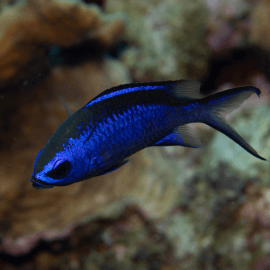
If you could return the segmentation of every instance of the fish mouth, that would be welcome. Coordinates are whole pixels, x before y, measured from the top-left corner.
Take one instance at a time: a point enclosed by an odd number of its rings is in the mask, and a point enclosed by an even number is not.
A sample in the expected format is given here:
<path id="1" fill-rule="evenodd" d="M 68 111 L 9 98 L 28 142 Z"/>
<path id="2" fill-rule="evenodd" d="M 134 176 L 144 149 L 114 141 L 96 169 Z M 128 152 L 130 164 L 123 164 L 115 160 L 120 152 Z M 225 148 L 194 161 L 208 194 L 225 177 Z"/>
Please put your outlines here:
<path id="1" fill-rule="evenodd" d="M 33 176 L 32 177 L 30 180 L 32 182 L 32 186 L 36 189 L 52 188 L 54 186 L 47 184 L 41 180 L 38 179 Z"/>

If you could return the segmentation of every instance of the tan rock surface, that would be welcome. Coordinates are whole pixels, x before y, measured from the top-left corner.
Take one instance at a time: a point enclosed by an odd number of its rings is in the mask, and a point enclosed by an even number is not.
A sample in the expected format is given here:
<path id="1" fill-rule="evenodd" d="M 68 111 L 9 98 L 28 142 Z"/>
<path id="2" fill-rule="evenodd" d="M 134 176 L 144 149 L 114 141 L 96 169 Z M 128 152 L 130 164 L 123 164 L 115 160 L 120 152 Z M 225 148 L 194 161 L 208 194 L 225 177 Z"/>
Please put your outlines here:
<path id="1" fill-rule="evenodd" d="M 13 6 L 4 8 L 0 16 L 0 85 L 4 86 L 13 87 L 17 83 L 28 78 L 31 81 L 47 73 L 49 68 L 48 64 L 47 55 L 48 49 L 52 46 L 70 47 L 87 40 L 94 40 L 98 42 L 100 46 L 106 48 L 114 43 L 123 30 L 124 26 L 122 20 L 118 18 L 107 17 L 99 11 L 98 7 L 74 0 L 70 1 L 52 0 L 25 0 L 17 3 Z"/>

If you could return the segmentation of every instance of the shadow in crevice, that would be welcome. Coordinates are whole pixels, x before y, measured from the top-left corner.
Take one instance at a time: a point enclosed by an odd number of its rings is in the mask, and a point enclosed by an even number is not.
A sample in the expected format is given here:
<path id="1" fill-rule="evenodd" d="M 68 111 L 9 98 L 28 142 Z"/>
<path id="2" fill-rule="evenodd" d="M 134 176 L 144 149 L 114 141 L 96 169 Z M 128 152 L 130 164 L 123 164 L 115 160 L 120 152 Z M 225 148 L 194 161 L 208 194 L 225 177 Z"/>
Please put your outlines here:
<path id="1" fill-rule="evenodd" d="M 250 47 L 236 48 L 219 55 L 213 56 L 209 63 L 209 71 L 206 77 L 201 80 L 202 84 L 201 91 L 204 94 L 209 94 L 215 91 L 220 85 L 227 83 L 232 83 L 239 86 L 243 84 L 250 85 L 251 83 L 249 79 L 259 74 L 263 74 L 266 78 L 266 79 L 270 81 L 270 66 L 269 53 L 255 46 Z"/>

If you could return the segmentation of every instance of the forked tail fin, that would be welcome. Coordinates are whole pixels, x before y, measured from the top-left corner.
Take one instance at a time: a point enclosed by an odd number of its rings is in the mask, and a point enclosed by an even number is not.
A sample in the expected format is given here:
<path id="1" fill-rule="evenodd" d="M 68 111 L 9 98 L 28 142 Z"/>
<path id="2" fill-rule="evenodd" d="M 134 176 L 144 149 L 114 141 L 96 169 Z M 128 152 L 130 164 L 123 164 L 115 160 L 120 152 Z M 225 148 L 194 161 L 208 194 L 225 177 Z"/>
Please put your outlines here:
<path id="1" fill-rule="evenodd" d="M 225 118 L 225 116 L 231 112 L 239 107 L 251 94 L 256 93 L 259 97 L 261 93 L 260 90 L 256 88 L 251 86 L 241 87 L 228 90 L 218 93 L 212 95 L 202 99 L 203 118 L 203 122 L 208 125 L 221 132 L 233 140 L 251 154 L 256 157 L 262 160 L 267 160 L 262 157 L 231 127 L 230 127 Z"/>

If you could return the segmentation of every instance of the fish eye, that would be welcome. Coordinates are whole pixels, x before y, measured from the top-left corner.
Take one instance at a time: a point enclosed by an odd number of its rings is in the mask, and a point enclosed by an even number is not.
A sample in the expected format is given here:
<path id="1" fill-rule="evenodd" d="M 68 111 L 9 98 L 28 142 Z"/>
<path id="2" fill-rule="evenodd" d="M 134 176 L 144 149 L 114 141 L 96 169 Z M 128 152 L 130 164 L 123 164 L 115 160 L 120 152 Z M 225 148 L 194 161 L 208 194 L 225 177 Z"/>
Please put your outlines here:
<path id="1" fill-rule="evenodd" d="M 52 170 L 45 174 L 47 175 L 47 176 L 55 179 L 59 179 L 63 178 L 70 172 L 71 166 L 71 165 L 69 161 L 65 161 L 63 162 L 58 164 L 54 164 L 57 166 L 54 166 L 53 170 Z"/>

